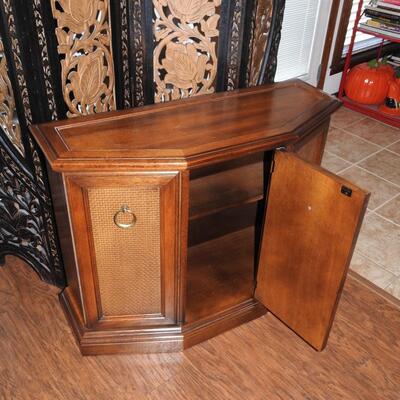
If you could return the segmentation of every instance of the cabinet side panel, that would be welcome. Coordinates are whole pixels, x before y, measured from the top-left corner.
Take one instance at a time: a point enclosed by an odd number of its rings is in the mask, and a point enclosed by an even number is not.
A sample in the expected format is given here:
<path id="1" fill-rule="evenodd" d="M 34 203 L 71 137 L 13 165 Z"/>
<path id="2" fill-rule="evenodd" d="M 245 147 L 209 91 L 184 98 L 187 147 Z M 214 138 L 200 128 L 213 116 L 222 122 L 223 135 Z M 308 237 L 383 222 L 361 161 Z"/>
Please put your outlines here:
<path id="1" fill-rule="evenodd" d="M 56 219 L 58 237 L 59 237 L 64 266 L 67 280 L 67 285 L 70 291 L 73 295 L 78 305 L 82 308 L 79 280 L 77 270 L 75 256 L 75 251 L 72 237 L 65 190 L 62 175 L 58 173 L 53 172 L 48 165 L 48 176 L 50 184 L 53 206 Z"/>
<path id="2" fill-rule="evenodd" d="M 88 189 L 88 200 L 93 238 L 93 242 L 102 312 L 106 316 L 136 315 L 153 314 L 162 314 L 161 288 L 160 221 L 160 191 L 158 186 L 136 186 L 134 187 L 93 187 Z M 119 228 L 114 221 L 114 217 L 123 205 L 127 205 L 137 218 L 136 223 L 130 228 Z M 128 224 L 132 215 L 120 214 L 121 223 L 125 217 Z"/>
<path id="3" fill-rule="evenodd" d="M 304 160 L 315 164 L 320 165 L 322 160 L 326 141 L 329 129 L 329 124 L 330 120 L 328 119 L 320 125 L 310 133 L 294 145 L 294 151 Z"/>

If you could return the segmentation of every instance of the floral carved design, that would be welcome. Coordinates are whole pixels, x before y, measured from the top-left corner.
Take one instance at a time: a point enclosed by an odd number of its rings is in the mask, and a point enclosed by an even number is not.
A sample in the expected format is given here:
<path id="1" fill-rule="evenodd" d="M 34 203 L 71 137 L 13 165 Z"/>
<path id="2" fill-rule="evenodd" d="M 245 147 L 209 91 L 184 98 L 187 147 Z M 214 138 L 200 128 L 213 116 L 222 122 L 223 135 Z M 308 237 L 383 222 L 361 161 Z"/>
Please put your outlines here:
<path id="1" fill-rule="evenodd" d="M 109 25 L 108 0 L 51 0 L 53 15 L 57 20 L 56 34 L 58 42 L 58 52 L 65 57 L 61 62 L 63 91 L 64 99 L 69 109 L 68 116 L 86 115 L 115 109 L 114 84 L 115 79 L 111 48 L 111 30 Z"/>
<path id="2" fill-rule="evenodd" d="M 33 0 L 33 7 L 34 17 L 39 46 L 40 50 L 40 54 L 42 63 L 43 75 L 47 99 L 48 107 L 51 114 L 51 119 L 55 121 L 58 117 L 56 107 L 55 98 L 53 88 L 53 82 L 51 69 L 50 64 L 48 47 L 46 38 L 45 31 L 42 19 L 42 6 L 40 0 Z"/>
<path id="3" fill-rule="evenodd" d="M 143 106 L 145 103 L 144 74 L 145 62 L 144 37 L 142 5 L 142 0 L 130 0 L 132 9 L 132 31 L 133 29 L 132 41 L 133 55 L 134 81 L 133 102 L 135 106 Z"/>
<path id="4" fill-rule="evenodd" d="M 156 43 L 154 53 L 154 79 L 156 86 L 155 101 L 159 102 L 213 92 L 214 88 L 217 69 L 217 60 L 216 49 L 219 32 L 218 28 L 220 0 L 153 0 L 155 15 L 155 37 Z"/>
<path id="5" fill-rule="evenodd" d="M 121 49 L 122 75 L 123 97 L 123 104 L 124 108 L 130 108 L 131 106 L 130 74 L 129 57 L 128 17 L 128 0 L 119 0 L 120 8 L 121 37 L 120 39 Z"/>
<path id="6" fill-rule="evenodd" d="M 10 141 L 23 157 L 25 153 L 21 135 L 21 130 L 16 111 L 15 101 L 12 86 L 9 77 L 6 57 L 5 56 L 2 42 L 0 41 L 0 126 Z"/>
<path id="7" fill-rule="evenodd" d="M 54 229 L 52 223 L 51 214 L 47 206 L 42 204 L 33 182 L 23 174 L 4 149 L 0 147 L 0 245 L 8 250 L 12 249 L 15 253 L 20 254 L 33 265 L 43 279 L 49 282 L 62 284 L 64 275 L 58 255 L 58 249 L 54 239 Z M 44 209 L 44 216 L 41 214 Z"/>
<path id="8" fill-rule="evenodd" d="M 45 200 L 48 197 L 46 192 L 47 192 L 46 186 L 44 180 L 44 174 L 42 166 L 42 163 L 40 159 L 37 147 L 34 143 L 32 138 L 29 134 L 28 139 L 30 150 L 33 166 L 35 173 L 35 177 L 38 187 L 42 192 L 42 196 Z"/>
<path id="9" fill-rule="evenodd" d="M 32 114 L 26 80 L 24 70 L 20 56 L 21 54 L 21 50 L 18 37 L 15 23 L 14 12 L 11 2 L 11 0 L 3 0 L 5 15 L 7 20 L 8 34 L 10 39 L 12 51 L 14 66 L 14 72 L 16 76 L 19 92 L 24 110 L 25 118 L 28 123 L 32 123 Z"/>
<path id="10" fill-rule="evenodd" d="M 244 4 L 243 0 L 235 0 L 233 7 L 233 12 L 231 30 L 229 47 L 228 54 L 228 63 L 227 86 L 228 91 L 238 88 L 239 84 L 239 79 L 241 55 L 240 40 L 240 34 L 242 27 L 242 12 Z"/>

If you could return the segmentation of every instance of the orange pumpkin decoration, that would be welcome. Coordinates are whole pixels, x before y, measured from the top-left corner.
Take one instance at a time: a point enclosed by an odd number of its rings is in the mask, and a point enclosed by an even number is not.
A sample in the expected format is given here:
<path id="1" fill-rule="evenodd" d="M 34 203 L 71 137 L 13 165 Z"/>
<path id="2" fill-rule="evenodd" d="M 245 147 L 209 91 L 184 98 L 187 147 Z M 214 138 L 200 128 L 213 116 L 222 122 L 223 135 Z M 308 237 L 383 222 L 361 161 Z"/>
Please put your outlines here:
<path id="1" fill-rule="evenodd" d="M 388 75 L 389 81 L 393 79 L 395 76 L 395 71 L 393 67 L 389 64 L 385 63 L 381 63 L 379 67 L 382 70 Z"/>
<path id="2" fill-rule="evenodd" d="M 380 106 L 379 109 L 382 113 L 395 116 L 400 116 L 400 79 L 397 77 L 393 77 L 389 83 L 389 87 L 385 103 Z"/>
<path id="3" fill-rule="evenodd" d="M 376 60 L 369 61 L 371 62 L 359 64 L 352 68 L 349 73 L 346 81 L 345 90 L 347 97 L 356 102 L 367 105 L 380 104 L 385 100 L 389 85 L 389 81 L 393 78 L 394 72 L 393 68 L 389 65 L 380 63 Z"/>

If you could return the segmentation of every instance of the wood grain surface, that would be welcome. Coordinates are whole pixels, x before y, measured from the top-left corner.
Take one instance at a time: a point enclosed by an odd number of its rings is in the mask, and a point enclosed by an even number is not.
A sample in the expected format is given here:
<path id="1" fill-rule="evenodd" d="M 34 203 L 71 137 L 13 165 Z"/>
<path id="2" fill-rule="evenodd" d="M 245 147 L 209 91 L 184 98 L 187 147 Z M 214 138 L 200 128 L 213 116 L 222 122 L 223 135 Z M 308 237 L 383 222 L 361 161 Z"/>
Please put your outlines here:
<path id="1" fill-rule="evenodd" d="M 51 166 L 55 170 L 99 170 L 99 168 L 128 168 L 152 165 L 162 168 L 172 167 L 184 170 L 188 166 L 200 166 L 220 159 L 229 159 L 238 154 L 245 154 L 254 149 L 265 150 L 296 141 L 328 118 L 331 113 L 339 107 L 340 103 L 333 98 L 300 81 L 291 81 L 281 83 L 187 99 L 181 101 L 138 108 L 127 111 L 110 112 L 105 115 L 89 116 L 67 121 L 59 121 L 30 127 Z"/>
<path id="2" fill-rule="evenodd" d="M 275 165 L 271 180 L 261 248 L 257 281 L 256 298 L 269 310 L 318 350 L 323 349 L 326 343 L 357 238 L 368 200 L 369 194 L 346 181 L 311 163 L 305 162 L 293 153 L 277 151 L 274 159 Z"/>
<path id="3" fill-rule="evenodd" d="M 6 266 L 0 269 L 0 398 L 6 400 L 110 400 L 156 400 L 219 399 L 345 400 L 398 400 L 400 389 L 400 313 L 398 307 L 350 276 L 347 280 L 328 346 L 323 353 L 317 353 L 270 314 L 234 329 L 182 353 L 81 357 L 57 300 L 57 289 L 42 282 L 29 267 L 17 258 L 7 257 Z"/>
<path id="4" fill-rule="evenodd" d="M 186 314 L 186 322 L 189 323 L 212 315 L 248 300 L 252 299 L 254 290 L 254 243 L 255 237 L 254 226 L 231 233 L 192 247 L 188 248 L 188 260 Z"/>

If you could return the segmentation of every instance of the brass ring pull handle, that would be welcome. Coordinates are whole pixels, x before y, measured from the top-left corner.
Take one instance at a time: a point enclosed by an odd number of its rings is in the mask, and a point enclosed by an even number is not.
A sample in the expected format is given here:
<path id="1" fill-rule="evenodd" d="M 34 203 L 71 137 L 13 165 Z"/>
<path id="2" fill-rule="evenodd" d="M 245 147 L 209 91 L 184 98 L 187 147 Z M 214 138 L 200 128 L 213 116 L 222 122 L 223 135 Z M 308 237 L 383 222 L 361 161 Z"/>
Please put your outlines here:
<path id="1" fill-rule="evenodd" d="M 136 224 L 137 220 L 137 219 L 135 215 L 127 205 L 124 205 L 115 213 L 114 218 L 114 222 L 116 226 L 123 229 L 127 229 L 132 227 Z M 118 220 L 120 216 L 125 215 L 123 214 L 127 214 L 131 217 L 129 222 L 119 222 Z"/>

